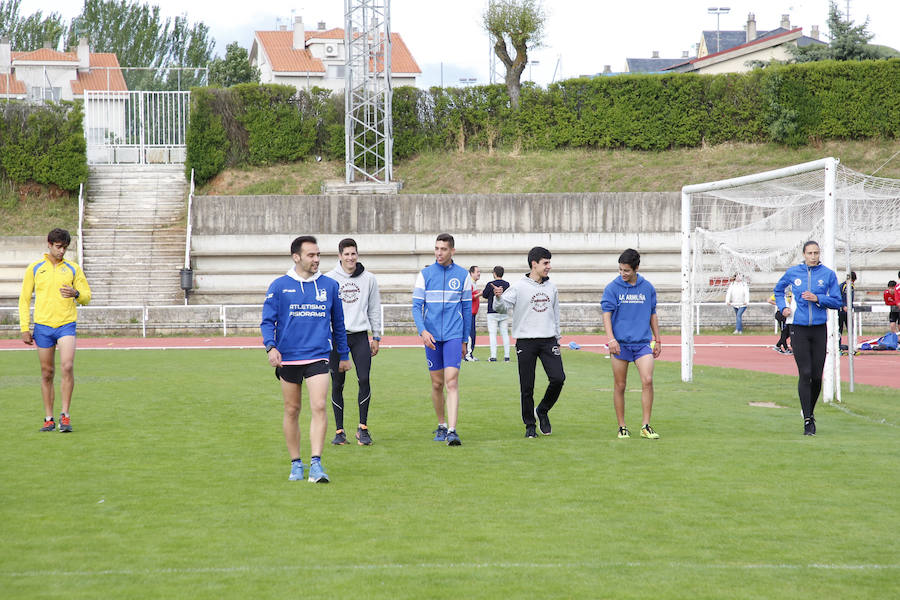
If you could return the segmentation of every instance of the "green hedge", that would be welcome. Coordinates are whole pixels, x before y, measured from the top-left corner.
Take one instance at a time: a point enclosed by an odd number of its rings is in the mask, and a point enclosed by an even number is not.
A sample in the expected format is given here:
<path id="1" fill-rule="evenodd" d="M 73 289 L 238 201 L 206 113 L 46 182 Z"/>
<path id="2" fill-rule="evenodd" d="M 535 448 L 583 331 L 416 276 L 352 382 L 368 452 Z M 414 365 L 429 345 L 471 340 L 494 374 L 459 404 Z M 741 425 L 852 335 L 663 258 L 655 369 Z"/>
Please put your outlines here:
<path id="1" fill-rule="evenodd" d="M 512 112 L 504 85 L 423 89 L 396 87 L 392 97 L 395 159 L 401 160 L 426 150 L 593 148 L 621 148 L 659 150 L 735 141 L 770 142 L 798 145 L 821 139 L 900 138 L 900 59 L 875 61 L 827 62 L 772 66 L 742 74 L 701 75 L 691 74 L 624 75 L 566 80 L 543 88 L 523 84 L 520 111 Z M 317 89 L 311 95 L 289 87 L 246 84 L 225 90 L 195 91 L 188 142 L 189 162 L 208 179 L 226 165 L 259 164 L 295 160 L 312 154 L 343 157 L 343 98 Z M 198 140 L 202 147 L 192 148 L 192 140 Z"/>
<path id="2" fill-rule="evenodd" d="M 70 192 L 87 180 L 88 172 L 86 156 L 86 146 L 82 125 L 83 116 L 81 103 L 64 102 L 41 105 L 34 105 L 17 102 L 0 103 L 0 175 L 16 183 L 25 183 L 31 181 L 47 185 L 55 185 Z"/>

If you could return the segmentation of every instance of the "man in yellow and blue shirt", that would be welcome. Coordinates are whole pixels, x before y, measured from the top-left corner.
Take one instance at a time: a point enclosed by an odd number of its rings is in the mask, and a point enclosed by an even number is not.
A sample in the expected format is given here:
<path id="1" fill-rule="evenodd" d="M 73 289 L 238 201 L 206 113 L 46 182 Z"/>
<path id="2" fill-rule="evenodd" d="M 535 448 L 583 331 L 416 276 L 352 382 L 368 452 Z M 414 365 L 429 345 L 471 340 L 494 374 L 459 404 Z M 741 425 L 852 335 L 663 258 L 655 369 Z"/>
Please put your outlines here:
<path id="1" fill-rule="evenodd" d="M 24 277 L 19 302 L 20 327 L 22 340 L 26 345 L 37 345 L 42 374 L 41 389 L 46 416 L 41 431 L 49 432 L 55 430 L 54 413 L 54 398 L 55 349 L 59 347 L 62 370 L 61 392 L 62 398 L 62 409 L 59 432 L 72 432 L 69 411 L 74 384 L 74 365 L 77 304 L 87 305 L 91 297 L 91 291 L 82 269 L 76 263 L 63 259 L 72 238 L 67 230 L 56 228 L 47 235 L 48 251 L 43 258 L 32 263 L 27 267 Z M 34 294 L 34 334 L 30 330 L 29 314 L 32 294 Z"/>

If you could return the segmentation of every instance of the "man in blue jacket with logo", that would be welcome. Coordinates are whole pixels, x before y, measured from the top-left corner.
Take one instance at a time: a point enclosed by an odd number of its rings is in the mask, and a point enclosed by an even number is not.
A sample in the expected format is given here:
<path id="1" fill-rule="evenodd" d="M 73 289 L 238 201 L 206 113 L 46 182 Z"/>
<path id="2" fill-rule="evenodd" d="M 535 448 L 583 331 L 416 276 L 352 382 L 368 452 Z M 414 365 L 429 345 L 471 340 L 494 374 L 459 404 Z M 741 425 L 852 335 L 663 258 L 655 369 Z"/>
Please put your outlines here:
<path id="1" fill-rule="evenodd" d="M 424 347 L 432 384 L 432 399 L 439 426 L 434 432 L 434 441 L 445 442 L 450 446 L 458 446 L 462 444 L 456 430 L 459 404 L 458 376 L 472 322 L 471 312 L 473 283 L 468 271 L 454 263 L 455 243 L 453 236 L 447 233 L 441 233 L 436 237 L 435 252 L 436 262 L 426 267 L 418 274 L 413 292 L 413 317 Z"/>
<path id="2" fill-rule="evenodd" d="M 793 355 L 798 368 L 798 392 L 804 420 L 804 435 L 816 435 L 814 409 L 821 390 L 827 349 L 827 309 L 841 309 L 842 301 L 836 274 L 830 269 L 820 263 L 820 248 L 816 241 L 807 241 L 803 247 L 804 262 L 789 268 L 775 285 L 774 292 L 777 308 L 786 317 L 791 315 L 792 311 L 785 299 L 785 288 L 791 286 L 796 304 L 791 333 Z"/>
<path id="3" fill-rule="evenodd" d="M 329 380 L 329 361 L 333 339 L 340 359 L 338 369 L 343 373 L 350 369 L 349 351 L 338 282 L 319 273 L 320 254 L 316 239 L 311 236 L 299 236 L 291 244 L 291 256 L 295 266 L 269 286 L 262 313 L 261 331 L 269 362 L 275 369 L 276 378 L 280 381 L 284 402 L 283 429 L 287 446 L 292 460 L 289 480 L 295 481 L 304 479 L 304 467 L 300 454 L 299 416 L 303 381 L 307 384 L 311 417 L 309 434 L 311 451 L 309 482 L 328 483 L 329 479 L 321 463 L 327 424 L 326 402 Z"/>

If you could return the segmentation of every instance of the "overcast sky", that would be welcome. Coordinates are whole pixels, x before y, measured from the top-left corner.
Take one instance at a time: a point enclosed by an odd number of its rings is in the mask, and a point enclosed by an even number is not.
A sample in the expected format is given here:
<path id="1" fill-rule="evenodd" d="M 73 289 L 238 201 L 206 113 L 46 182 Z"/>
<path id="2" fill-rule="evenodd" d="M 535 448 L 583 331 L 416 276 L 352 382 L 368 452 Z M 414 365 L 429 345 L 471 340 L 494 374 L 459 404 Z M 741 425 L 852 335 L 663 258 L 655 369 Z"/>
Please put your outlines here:
<path id="1" fill-rule="evenodd" d="M 528 54 L 536 62 L 522 76 L 543 85 L 555 80 L 600 72 L 606 64 L 614 71 L 624 71 L 626 57 L 649 58 L 655 49 L 663 57 L 680 57 L 685 50 L 693 56 L 702 30 L 716 30 L 716 16 L 708 14 L 708 8 L 717 4 L 714 0 L 646 0 L 636 3 L 590 0 L 543 0 L 548 16 L 544 46 Z M 432 0 L 391 0 L 391 31 L 401 34 L 423 71 L 420 86 L 440 85 L 443 64 L 443 85 L 458 85 L 460 77 L 476 78 L 479 84 L 488 82 L 490 49 L 488 39 L 481 26 L 481 16 L 488 0 L 455 0 L 449 3 Z M 159 6 L 166 17 L 186 13 L 190 22 L 202 21 L 209 26 L 219 54 L 224 56 L 225 46 L 234 41 L 249 49 L 255 30 L 275 29 L 279 17 L 284 24 L 291 20 L 292 10 L 302 16 L 308 29 L 324 19 L 328 28 L 343 27 L 344 0 L 286 0 L 253 2 L 230 0 L 151 0 L 147 3 Z M 728 6 L 731 13 L 720 15 L 721 30 L 742 30 L 751 11 L 756 17 L 758 31 L 778 28 L 782 14 L 789 14 L 792 27 L 801 26 L 807 35 L 812 25 L 819 25 L 824 40 L 829 0 L 722 0 L 721 6 Z M 874 42 L 900 49 L 900 0 L 849 0 L 850 16 L 858 25 L 868 19 Z M 36 11 L 58 12 L 68 21 L 80 12 L 80 0 L 22 0 L 20 11 L 24 17 Z M 838 5 L 845 12 L 848 0 L 839 0 Z"/>

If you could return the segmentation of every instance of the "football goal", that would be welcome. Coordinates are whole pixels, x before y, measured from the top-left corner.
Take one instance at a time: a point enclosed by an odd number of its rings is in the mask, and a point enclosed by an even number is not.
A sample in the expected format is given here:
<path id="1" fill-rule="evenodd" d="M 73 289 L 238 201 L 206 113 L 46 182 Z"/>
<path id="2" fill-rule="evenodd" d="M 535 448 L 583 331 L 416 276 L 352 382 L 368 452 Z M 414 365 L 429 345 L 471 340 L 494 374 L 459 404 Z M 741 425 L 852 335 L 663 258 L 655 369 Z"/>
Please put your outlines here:
<path id="1" fill-rule="evenodd" d="M 871 255 L 895 244 L 900 227 L 900 181 L 861 174 L 843 166 L 833 157 L 732 179 L 685 186 L 682 190 L 682 296 L 681 303 L 682 381 L 692 381 L 694 345 L 698 303 L 720 301 L 728 280 L 738 273 L 751 281 L 752 290 L 771 290 L 786 268 L 802 261 L 802 245 L 810 239 L 820 243 L 822 263 L 835 271 L 840 278 Z M 840 356 L 836 311 L 829 311 L 827 356 L 823 384 L 824 401 L 840 401 Z"/>

